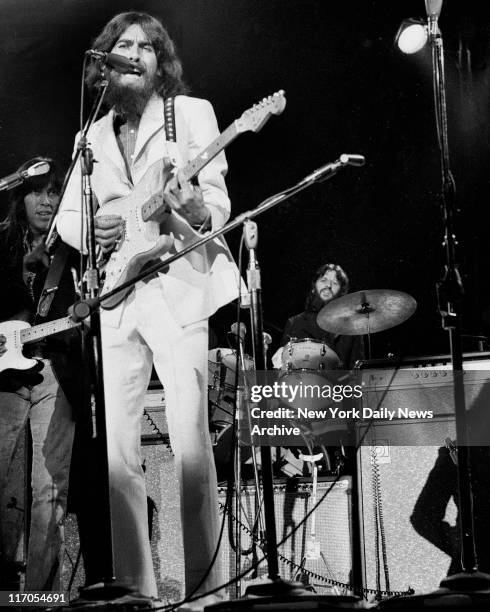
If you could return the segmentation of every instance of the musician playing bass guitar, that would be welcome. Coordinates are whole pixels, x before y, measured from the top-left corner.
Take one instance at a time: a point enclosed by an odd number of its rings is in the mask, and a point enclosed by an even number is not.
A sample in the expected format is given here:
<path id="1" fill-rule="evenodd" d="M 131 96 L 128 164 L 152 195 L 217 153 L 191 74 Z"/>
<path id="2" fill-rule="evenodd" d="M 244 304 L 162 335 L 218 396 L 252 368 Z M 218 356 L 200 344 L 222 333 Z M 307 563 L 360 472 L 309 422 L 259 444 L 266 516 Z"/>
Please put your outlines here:
<path id="1" fill-rule="evenodd" d="M 9 469 L 25 425 L 29 424 L 32 440 L 32 503 L 25 586 L 28 591 L 61 590 L 61 566 L 63 555 L 63 522 L 67 504 L 68 482 L 74 427 L 72 408 L 81 398 L 78 333 L 73 330 L 24 347 L 24 355 L 37 359 L 42 367 L 23 371 L 8 369 L 0 374 L 0 494 L 4 493 L 9 479 L 22 477 Z M 20 172 L 41 161 L 49 164 L 49 172 L 28 179 L 9 193 L 10 209 L 5 219 L 0 225 L 0 284 L 4 289 L 0 307 L 0 321 L 21 320 L 31 322 L 50 262 L 43 242 L 54 209 L 58 203 L 61 178 L 57 166 L 51 159 L 35 158 L 19 167 Z M 19 500 L 20 509 L 3 498 L 0 507 L 0 590 L 13 590 L 18 587 L 20 579 L 16 555 L 24 517 L 23 500 Z M 76 297 L 69 261 L 61 277 L 50 311 L 49 320 L 64 315 Z M 15 350 L 14 346 L 9 349 L 7 335 L 0 332 L 0 367 Z M 78 254 L 73 250 L 74 261 L 78 262 Z"/>

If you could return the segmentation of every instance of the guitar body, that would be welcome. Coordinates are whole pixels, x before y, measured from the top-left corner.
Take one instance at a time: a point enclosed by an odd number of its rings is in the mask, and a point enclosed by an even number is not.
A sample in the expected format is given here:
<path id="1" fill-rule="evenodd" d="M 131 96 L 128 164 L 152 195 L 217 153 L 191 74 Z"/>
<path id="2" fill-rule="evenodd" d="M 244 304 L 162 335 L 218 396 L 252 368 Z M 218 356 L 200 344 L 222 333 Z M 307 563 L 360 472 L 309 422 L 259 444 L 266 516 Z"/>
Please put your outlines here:
<path id="1" fill-rule="evenodd" d="M 0 372 L 10 369 L 23 370 L 28 370 L 37 365 L 37 360 L 25 358 L 22 352 L 23 345 L 21 341 L 20 334 L 21 330 L 27 329 L 31 327 L 28 322 L 20 321 L 7 321 L 0 324 L 0 334 L 6 337 L 5 347 L 8 351 L 0 356 Z"/>
<path id="2" fill-rule="evenodd" d="M 116 249 L 112 252 L 109 260 L 101 267 L 105 275 L 102 296 L 138 274 L 147 262 L 160 258 L 173 247 L 173 238 L 167 235 L 160 235 L 160 225 L 168 214 L 164 212 L 163 189 L 148 198 L 147 193 L 140 193 L 155 182 L 151 180 L 146 182 L 146 175 L 140 184 L 126 197 L 114 200 L 106 204 L 98 211 L 98 215 L 114 214 L 123 217 L 125 224 L 123 235 Z M 105 309 L 111 309 L 117 306 L 132 290 L 131 286 L 100 304 Z M 150 203 L 158 212 L 152 217 L 144 220 L 146 207 Z M 155 168 L 150 168 L 151 173 L 155 172 Z M 141 206 L 144 201 L 146 206 Z M 155 215 L 159 220 L 154 220 Z"/>

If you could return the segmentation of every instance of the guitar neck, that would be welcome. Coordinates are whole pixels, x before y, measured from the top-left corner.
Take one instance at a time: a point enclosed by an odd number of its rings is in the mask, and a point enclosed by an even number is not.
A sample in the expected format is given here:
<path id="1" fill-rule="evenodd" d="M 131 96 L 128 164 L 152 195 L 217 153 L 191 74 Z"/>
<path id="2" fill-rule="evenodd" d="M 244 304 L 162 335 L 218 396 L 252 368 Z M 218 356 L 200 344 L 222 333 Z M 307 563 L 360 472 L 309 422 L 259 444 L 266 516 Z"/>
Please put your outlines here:
<path id="1" fill-rule="evenodd" d="M 195 177 L 208 163 L 237 137 L 240 132 L 237 128 L 236 122 L 234 122 L 223 132 L 193 160 L 187 163 L 181 172 L 186 180 L 189 181 Z M 162 193 L 157 193 L 148 199 L 143 205 L 141 209 L 142 217 L 144 221 L 151 219 L 153 215 L 158 214 L 161 210 L 166 208 Z"/>
<path id="2" fill-rule="evenodd" d="M 205 166 L 234 140 L 239 133 L 234 122 L 223 132 L 195 158 L 186 164 L 186 165 L 181 171 L 185 178 L 188 181 L 194 178 Z"/>
<path id="3" fill-rule="evenodd" d="M 37 325 L 33 327 L 21 330 L 20 335 L 21 344 L 29 343 L 60 332 L 80 326 L 80 322 L 74 322 L 69 316 L 63 318 Z"/>

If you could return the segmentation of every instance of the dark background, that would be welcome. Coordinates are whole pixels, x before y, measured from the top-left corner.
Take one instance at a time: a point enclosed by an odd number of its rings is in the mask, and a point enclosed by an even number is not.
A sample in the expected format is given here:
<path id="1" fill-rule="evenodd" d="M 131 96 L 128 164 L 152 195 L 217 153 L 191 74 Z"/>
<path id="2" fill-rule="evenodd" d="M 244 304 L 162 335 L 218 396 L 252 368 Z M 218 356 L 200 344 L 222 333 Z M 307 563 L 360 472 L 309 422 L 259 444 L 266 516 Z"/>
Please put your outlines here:
<path id="1" fill-rule="evenodd" d="M 387 288 L 407 291 L 417 299 L 418 311 L 407 323 L 372 338 L 375 357 L 391 352 L 414 355 L 449 352 L 448 335 L 441 330 L 435 295 L 435 283 L 443 271 L 442 230 L 438 195 L 441 181 L 433 109 L 430 52 L 427 48 L 412 57 L 397 53 L 392 42 L 402 18 L 425 16 L 424 0 L 353 0 L 349 2 L 308 0 L 0 0 L 0 175 L 8 174 L 29 157 L 40 154 L 56 157 L 68 166 L 78 122 L 79 86 L 83 52 L 110 17 L 124 10 L 145 10 L 161 18 L 176 42 L 193 95 L 212 101 L 222 130 L 260 98 L 284 88 L 288 102 L 284 114 L 272 118 L 260 133 L 241 136 L 227 151 L 230 169 L 227 181 L 235 214 L 257 205 L 262 199 L 291 185 L 316 168 L 346 152 L 365 154 L 367 162 L 364 168 L 347 168 L 332 180 L 313 187 L 259 218 L 265 325 L 276 341 L 287 317 L 302 310 L 312 270 L 329 260 L 341 264 L 350 275 L 352 289 Z M 440 21 L 445 43 L 451 165 L 457 183 L 459 260 L 467 294 L 464 307 L 464 334 L 490 334 L 490 284 L 487 253 L 489 224 L 489 34 L 487 2 L 445 0 Z M 228 306 L 213 319 L 221 343 L 235 312 Z M 235 256 L 240 238 L 238 231 L 228 239 Z M 465 350 L 476 350 L 477 341 L 466 339 Z"/>

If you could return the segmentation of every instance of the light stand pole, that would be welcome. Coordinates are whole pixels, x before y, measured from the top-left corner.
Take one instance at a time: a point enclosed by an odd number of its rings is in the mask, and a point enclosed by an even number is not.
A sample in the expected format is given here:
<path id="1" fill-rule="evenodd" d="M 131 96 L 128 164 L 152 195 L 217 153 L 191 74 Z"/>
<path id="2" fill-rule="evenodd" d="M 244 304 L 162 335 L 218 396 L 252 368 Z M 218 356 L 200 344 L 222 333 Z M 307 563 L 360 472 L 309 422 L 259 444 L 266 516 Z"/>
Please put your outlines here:
<path id="1" fill-rule="evenodd" d="M 457 443 L 457 480 L 459 499 L 459 523 L 461 539 L 461 572 L 445 578 L 440 584 L 440 588 L 433 593 L 411 596 L 401 600 L 397 598 L 383 602 L 379 605 L 380 609 L 407 611 L 429 608 L 434 611 L 444 609 L 489 609 L 490 575 L 479 572 L 474 533 L 471 460 L 468 436 L 461 337 L 461 314 L 464 289 L 456 261 L 456 210 L 455 186 L 450 166 L 448 138 L 443 43 L 441 32 L 438 26 L 438 20 L 443 0 L 425 0 L 428 22 L 427 31 L 432 53 L 432 65 L 436 126 L 440 151 L 442 184 L 441 199 L 441 209 L 444 232 L 443 245 L 446 259 L 443 277 L 437 284 L 438 308 L 441 316 L 443 329 L 449 332 L 449 336 L 453 376 L 453 389 Z"/>
<path id="2" fill-rule="evenodd" d="M 453 373 L 453 385 L 458 455 L 457 472 L 461 542 L 461 561 L 463 573 L 474 573 L 478 567 L 474 538 L 471 464 L 467 425 L 467 421 L 463 374 L 463 358 L 461 340 L 461 313 L 464 290 L 461 277 L 456 262 L 456 217 L 455 186 L 450 167 L 447 121 L 447 114 L 444 69 L 443 40 L 437 21 L 437 15 L 428 8 L 428 31 L 432 54 L 433 79 L 436 123 L 440 152 L 442 181 L 441 208 L 444 231 L 445 271 L 442 279 L 437 283 L 438 307 L 441 315 L 443 328 L 449 332 L 450 347 Z M 455 579 L 451 578 L 443 581 L 440 586 L 449 586 Z"/>

